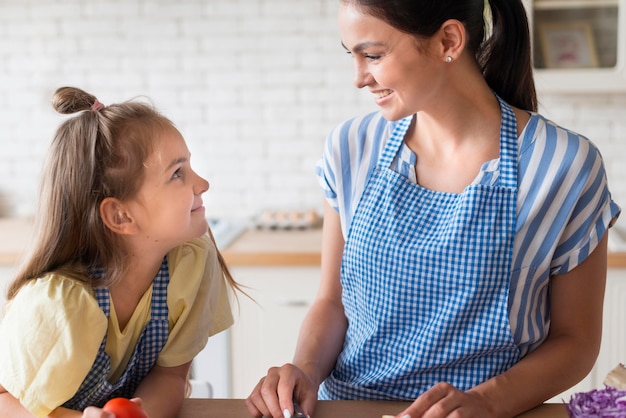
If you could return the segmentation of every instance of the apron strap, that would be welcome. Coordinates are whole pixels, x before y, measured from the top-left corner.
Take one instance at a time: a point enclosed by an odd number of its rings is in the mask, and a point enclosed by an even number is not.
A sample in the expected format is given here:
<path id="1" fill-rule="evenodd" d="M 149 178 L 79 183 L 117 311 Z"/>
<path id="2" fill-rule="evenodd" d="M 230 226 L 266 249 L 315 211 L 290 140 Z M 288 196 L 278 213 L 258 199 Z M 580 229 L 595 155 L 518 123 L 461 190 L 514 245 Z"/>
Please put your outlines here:
<path id="1" fill-rule="evenodd" d="M 496 95 L 500 103 L 502 118 L 500 130 L 500 155 L 499 170 L 500 172 L 498 180 L 501 186 L 513 189 L 517 189 L 517 151 L 518 147 L 517 140 L 517 123 L 515 115 L 511 107 L 506 102 Z"/>
<path id="2" fill-rule="evenodd" d="M 392 124 L 392 133 L 389 140 L 385 146 L 382 154 L 378 161 L 377 166 L 379 167 L 388 168 L 390 167 L 402 144 L 407 131 L 414 117 L 413 115 L 402 119 L 399 121 Z"/>
<path id="3" fill-rule="evenodd" d="M 512 109 L 506 102 L 496 95 L 500 105 L 502 116 L 500 130 L 500 157 L 499 168 L 500 174 L 498 180 L 501 186 L 514 189 L 517 189 L 517 123 L 515 115 Z M 403 143 L 404 138 L 413 119 L 414 115 L 404 118 L 392 125 L 392 132 L 390 137 L 377 164 L 378 167 L 389 168 Z"/>

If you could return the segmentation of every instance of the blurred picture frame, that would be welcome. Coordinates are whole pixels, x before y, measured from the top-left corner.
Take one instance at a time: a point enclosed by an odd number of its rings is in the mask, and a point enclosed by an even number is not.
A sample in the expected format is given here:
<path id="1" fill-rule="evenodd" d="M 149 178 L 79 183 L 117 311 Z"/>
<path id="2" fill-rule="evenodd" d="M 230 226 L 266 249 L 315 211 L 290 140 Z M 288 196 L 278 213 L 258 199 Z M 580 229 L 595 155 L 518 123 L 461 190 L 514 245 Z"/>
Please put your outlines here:
<path id="1" fill-rule="evenodd" d="M 569 22 L 544 22 L 540 23 L 538 29 L 542 51 L 545 68 L 593 68 L 598 67 L 598 58 L 591 24 L 586 21 L 573 21 Z"/>

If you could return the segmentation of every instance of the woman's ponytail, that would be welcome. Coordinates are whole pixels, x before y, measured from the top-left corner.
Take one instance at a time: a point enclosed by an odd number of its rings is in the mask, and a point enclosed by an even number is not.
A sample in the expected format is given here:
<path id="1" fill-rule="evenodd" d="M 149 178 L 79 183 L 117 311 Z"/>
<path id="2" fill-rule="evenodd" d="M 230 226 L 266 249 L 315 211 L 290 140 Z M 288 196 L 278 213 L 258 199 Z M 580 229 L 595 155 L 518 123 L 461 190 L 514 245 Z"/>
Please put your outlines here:
<path id="1" fill-rule="evenodd" d="M 506 102 L 519 108 L 531 111 L 537 111 L 537 100 L 532 68 L 530 32 L 526 12 L 521 0 L 489 0 L 492 19 L 492 35 L 482 46 L 478 52 L 477 57 L 485 78 L 490 87 Z"/>

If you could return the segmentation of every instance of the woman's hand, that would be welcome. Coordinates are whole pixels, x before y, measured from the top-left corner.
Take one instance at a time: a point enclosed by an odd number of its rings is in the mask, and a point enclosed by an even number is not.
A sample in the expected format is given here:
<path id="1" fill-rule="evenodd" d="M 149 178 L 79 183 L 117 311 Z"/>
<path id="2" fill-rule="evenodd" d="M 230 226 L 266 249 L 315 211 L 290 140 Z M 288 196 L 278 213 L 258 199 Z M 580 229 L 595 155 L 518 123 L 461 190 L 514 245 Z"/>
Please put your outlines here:
<path id="1" fill-rule="evenodd" d="M 398 415 L 398 417 L 407 418 L 443 418 L 448 417 L 479 418 L 487 418 L 495 416 L 486 401 L 476 393 L 470 392 L 464 392 L 447 383 L 438 383 L 420 396 L 404 411 Z"/>
<path id="2" fill-rule="evenodd" d="M 317 399 L 317 388 L 310 377 L 295 365 L 289 363 L 279 367 L 273 367 L 268 370 L 268 374 L 260 380 L 246 401 L 246 405 L 251 415 L 257 418 L 266 417 L 280 418 L 292 415 L 294 410 L 293 403 L 294 399 L 299 402 L 303 410 L 307 415 L 311 416 Z M 287 415 L 284 410 L 289 411 Z"/>

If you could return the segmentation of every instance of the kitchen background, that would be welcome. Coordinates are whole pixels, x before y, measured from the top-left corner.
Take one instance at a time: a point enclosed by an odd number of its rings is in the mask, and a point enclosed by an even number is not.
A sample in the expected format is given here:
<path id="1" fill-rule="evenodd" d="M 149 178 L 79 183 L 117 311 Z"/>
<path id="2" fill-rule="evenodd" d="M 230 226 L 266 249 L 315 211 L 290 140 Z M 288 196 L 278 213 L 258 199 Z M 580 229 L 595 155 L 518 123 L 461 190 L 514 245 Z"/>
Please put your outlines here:
<path id="1" fill-rule="evenodd" d="M 321 152 L 326 134 L 336 123 L 355 114 L 376 109 L 371 96 L 352 86 L 352 62 L 341 46 L 336 24 L 337 0 L 97 0 L 0 0 L 0 191 L 0 215 L 25 216 L 33 214 L 43 158 L 51 138 L 62 117 L 54 113 L 49 101 L 54 90 L 61 85 L 76 85 L 98 96 L 106 104 L 144 95 L 177 124 L 189 144 L 195 169 L 212 183 L 206 196 L 207 214 L 216 217 L 252 217 L 267 209 L 322 209 L 322 197 L 314 175 L 314 166 Z M 539 94 L 543 112 L 556 121 L 592 138 L 605 156 L 611 189 L 617 202 L 626 203 L 626 99 L 626 93 L 570 95 Z"/>
<path id="2" fill-rule="evenodd" d="M 252 219 L 266 210 L 322 210 L 322 196 L 313 172 L 329 130 L 344 119 L 376 108 L 370 95 L 352 86 L 353 69 L 351 59 L 342 49 L 336 25 L 336 0 L 0 0 L 0 217 L 28 217 L 34 214 L 41 166 L 53 133 L 64 118 L 54 113 L 49 100 L 57 86 L 76 85 L 96 95 L 105 105 L 144 95 L 178 126 L 188 142 L 195 170 L 210 181 L 212 189 L 204 196 L 208 216 L 223 219 Z M 319 279 L 319 266 L 283 267 L 236 266 L 237 277 L 266 290 L 257 300 L 267 301 L 262 314 L 247 307 L 231 340 L 226 332 L 213 338 L 195 365 L 200 377 L 212 383 L 214 397 L 245 396 L 251 387 L 247 379 L 256 380 L 270 364 L 289 361 L 294 336 Z M 540 92 L 541 112 L 559 123 L 590 137 L 603 153 L 614 199 L 626 207 L 626 80 L 620 89 L 606 93 L 567 94 Z M 621 295 L 626 294 L 626 269 L 612 269 L 609 273 L 620 292 L 609 306 L 619 328 L 626 316 Z M 598 370 L 602 377 L 618 355 L 623 362 L 622 337 L 619 344 L 607 344 L 616 351 Z M 1 292 L 13 267 L 0 267 Z M 257 342 L 270 341 L 254 358 L 248 348 L 261 346 Z M 293 288 L 293 299 L 274 301 L 270 297 L 286 295 Z M 283 332 L 277 321 L 289 322 L 290 332 Z M 230 382 L 234 375 L 240 382 Z"/>

